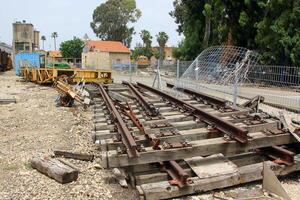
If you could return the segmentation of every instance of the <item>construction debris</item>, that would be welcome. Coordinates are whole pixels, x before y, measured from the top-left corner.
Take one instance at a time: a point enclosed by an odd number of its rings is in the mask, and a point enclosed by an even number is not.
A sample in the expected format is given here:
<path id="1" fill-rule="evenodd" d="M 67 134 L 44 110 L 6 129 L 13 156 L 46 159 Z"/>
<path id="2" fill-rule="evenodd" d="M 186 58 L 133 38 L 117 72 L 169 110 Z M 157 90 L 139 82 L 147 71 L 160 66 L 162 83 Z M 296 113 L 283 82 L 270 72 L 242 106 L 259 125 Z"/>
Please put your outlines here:
<path id="1" fill-rule="evenodd" d="M 14 98 L 8 98 L 10 99 L 6 98 L 8 99 L 0 99 L 0 104 L 4 104 L 17 103 L 16 99 Z"/>
<path id="2" fill-rule="evenodd" d="M 121 169 L 117 168 L 114 168 L 112 171 L 112 172 L 117 180 L 118 180 L 119 184 L 123 187 L 128 187 L 128 184 L 127 184 L 125 172 Z"/>
<path id="3" fill-rule="evenodd" d="M 290 131 L 290 132 L 295 138 L 299 143 L 300 141 L 300 136 L 298 135 L 300 131 L 299 132 L 300 128 L 300 127 L 292 123 L 292 120 L 291 120 L 285 116 L 283 112 L 279 112 L 279 118 L 284 128 L 285 129 L 289 131 Z"/>
<path id="4" fill-rule="evenodd" d="M 267 191 L 268 193 L 272 193 L 284 199 L 285 200 L 291 200 L 291 199 L 286 192 L 279 181 L 274 173 L 267 164 L 265 161 L 263 164 L 263 186 L 262 184 L 263 189 Z"/>
<path id="5" fill-rule="evenodd" d="M 30 161 L 32 168 L 33 168 L 46 175 L 51 178 L 55 179 L 58 182 L 63 184 L 72 182 L 77 180 L 79 172 L 76 170 L 67 165 L 66 165 L 61 162 L 57 160 L 45 157 L 43 158 L 40 157 L 36 157 L 31 160 Z"/>
<path id="6" fill-rule="evenodd" d="M 94 155 L 84 154 L 78 153 L 74 153 L 61 150 L 54 150 L 54 155 L 58 157 L 61 157 L 73 159 L 85 161 L 93 161 L 94 159 Z"/>
<path id="7" fill-rule="evenodd" d="M 242 105 L 243 107 L 247 107 L 251 109 L 253 109 L 257 112 L 258 111 L 259 103 L 263 103 L 265 99 L 263 96 L 257 95 L 259 96 L 256 96 L 253 98 L 247 101 L 243 104 Z"/>
<path id="8" fill-rule="evenodd" d="M 88 96 L 88 93 L 84 91 L 85 84 L 86 83 L 82 80 L 75 85 L 74 87 L 70 85 L 72 78 L 66 77 L 60 77 L 54 84 L 55 89 L 58 91 L 59 95 L 57 99 L 56 98 L 57 105 L 62 106 L 69 107 L 73 106 L 74 102 L 75 101 L 76 101 L 81 104 L 85 107 L 89 105 L 90 103 L 90 99 L 86 96 Z"/>

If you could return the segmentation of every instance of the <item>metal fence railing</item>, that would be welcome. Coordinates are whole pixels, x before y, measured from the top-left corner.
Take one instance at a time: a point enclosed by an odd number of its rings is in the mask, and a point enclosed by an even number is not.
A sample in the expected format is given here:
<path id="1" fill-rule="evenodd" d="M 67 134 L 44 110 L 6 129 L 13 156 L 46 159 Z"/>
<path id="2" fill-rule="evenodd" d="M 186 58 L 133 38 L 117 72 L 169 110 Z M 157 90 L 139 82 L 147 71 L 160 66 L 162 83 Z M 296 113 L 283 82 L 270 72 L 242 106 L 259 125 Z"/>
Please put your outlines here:
<path id="1" fill-rule="evenodd" d="M 175 78 L 175 77 L 178 78 L 183 74 L 193 61 L 182 61 L 178 60 L 173 62 L 168 61 L 164 61 L 160 66 L 160 71 L 162 75 L 167 75 L 167 76 Z M 149 65 L 149 69 L 154 70 L 156 70 L 157 66 L 157 62 L 153 63 L 151 63 L 150 67 Z"/>
<path id="2" fill-rule="evenodd" d="M 270 86 L 279 87 L 289 87 L 294 86 L 296 87 L 300 85 L 300 67 L 280 66 L 258 65 L 254 66 L 248 74 L 248 78 L 251 84 L 270 87 Z"/>
<path id="3" fill-rule="evenodd" d="M 238 103 L 241 103 L 245 101 L 245 99 L 250 99 L 258 95 L 265 96 L 265 103 L 281 110 L 291 111 L 298 114 L 296 119 L 300 120 L 300 67 L 282 66 L 256 65 L 250 68 L 249 72 L 248 72 L 244 82 L 238 86 L 238 90 L 236 94 L 234 94 L 233 85 L 222 85 L 215 83 L 204 83 L 200 80 L 188 79 L 183 78 L 179 79 L 180 83 L 189 88 L 202 91 L 212 95 L 218 96 L 225 99 L 232 101 L 234 95 L 238 95 L 239 99 Z M 179 62 L 179 71 L 186 69 L 186 66 Z M 184 61 L 187 63 L 191 63 L 192 62 Z M 180 76 L 183 74 L 180 71 Z"/>

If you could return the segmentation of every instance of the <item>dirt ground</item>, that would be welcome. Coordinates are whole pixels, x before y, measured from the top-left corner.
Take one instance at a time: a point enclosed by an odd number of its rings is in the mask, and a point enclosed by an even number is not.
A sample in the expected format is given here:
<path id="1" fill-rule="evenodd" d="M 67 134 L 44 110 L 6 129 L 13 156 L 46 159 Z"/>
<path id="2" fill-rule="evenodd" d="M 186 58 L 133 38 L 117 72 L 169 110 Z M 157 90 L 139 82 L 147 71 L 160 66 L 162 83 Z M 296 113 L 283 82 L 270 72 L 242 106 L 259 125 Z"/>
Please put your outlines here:
<path id="1" fill-rule="evenodd" d="M 26 83 L 14 75 L 13 71 L 0 73 L 0 98 L 13 97 L 17 99 L 17 104 L 0 105 L 0 199 L 6 200 L 25 199 L 95 199 L 124 199 L 133 200 L 138 199 L 137 191 L 130 189 L 123 189 L 116 183 L 110 171 L 99 169 L 98 158 L 93 162 L 88 162 L 67 160 L 79 168 L 81 172 L 77 181 L 68 184 L 62 185 L 31 168 L 28 161 L 33 157 L 39 155 L 51 155 L 54 149 L 61 149 L 84 153 L 89 153 L 97 155 L 99 151 L 95 147 L 91 140 L 92 120 L 92 116 L 91 107 L 84 111 L 81 106 L 70 108 L 56 107 L 55 100 L 57 93 L 51 86 L 41 86 L 30 83 Z M 220 191 L 211 192 L 200 195 L 192 196 L 181 198 L 187 200 L 214 199 L 213 195 L 224 197 L 224 199 L 232 199 L 235 193 L 240 193 L 246 190 L 257 190 L 261 188 L 261 183 L 254 183 L 241 187 L 237 187 Z M 289 177 L 282 180 L 282 182 L 289 195 L 294 199 L 300 199 L 299 191 L 299 174 L 294 174 Z M 133 80 L 151 84 L 154 77 L 142 74 L 138 74 L 133 77 Z M 121 74 L 114 74 L 115 82 L 120 82 L 124 79 L 128 81 L 128 76 L 125 77 Z"/>

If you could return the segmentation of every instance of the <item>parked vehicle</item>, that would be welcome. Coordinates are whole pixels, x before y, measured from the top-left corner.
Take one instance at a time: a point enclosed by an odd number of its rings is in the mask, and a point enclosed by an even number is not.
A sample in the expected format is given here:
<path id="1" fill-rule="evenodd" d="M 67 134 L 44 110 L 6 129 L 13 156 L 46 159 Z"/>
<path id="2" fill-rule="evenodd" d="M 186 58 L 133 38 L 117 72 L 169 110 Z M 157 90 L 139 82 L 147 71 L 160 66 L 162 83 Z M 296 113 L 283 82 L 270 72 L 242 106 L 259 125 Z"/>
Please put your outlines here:
<path id="1" fill-rule="evenodd" d="M 149 59 L 145 56 L 140 56 L 136 59 L 138 67 L 144 67 L 144 68 L 149 66 L 150 64 Z"/>

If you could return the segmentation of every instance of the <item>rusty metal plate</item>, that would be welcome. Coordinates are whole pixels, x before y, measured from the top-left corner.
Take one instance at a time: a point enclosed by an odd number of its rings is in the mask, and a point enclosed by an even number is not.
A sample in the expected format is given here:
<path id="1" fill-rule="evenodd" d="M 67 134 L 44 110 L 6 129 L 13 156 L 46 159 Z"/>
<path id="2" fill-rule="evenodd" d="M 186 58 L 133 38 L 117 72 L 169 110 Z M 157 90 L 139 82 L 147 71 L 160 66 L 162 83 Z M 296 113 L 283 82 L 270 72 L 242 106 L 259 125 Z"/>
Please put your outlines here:
<path id="1" fill-rule="evenodd" d="M 226 158 L 221 154 L 214 154 L 216 155 L 209 156 L 205 158 L 199 159 L 199 157 L 189 158 L 191 159 L 185 159 L 188 165 L 192 168 L 196 175 L 200 178 L 205 178 L 214 177 L 218 176 L 223 175 L 233 174 L 238 172 L 238 167 L 233 163 Z"/>

